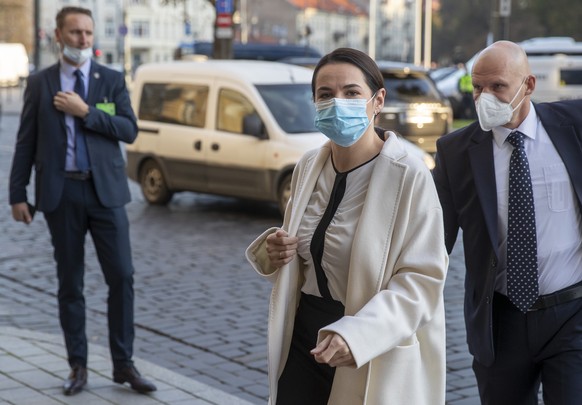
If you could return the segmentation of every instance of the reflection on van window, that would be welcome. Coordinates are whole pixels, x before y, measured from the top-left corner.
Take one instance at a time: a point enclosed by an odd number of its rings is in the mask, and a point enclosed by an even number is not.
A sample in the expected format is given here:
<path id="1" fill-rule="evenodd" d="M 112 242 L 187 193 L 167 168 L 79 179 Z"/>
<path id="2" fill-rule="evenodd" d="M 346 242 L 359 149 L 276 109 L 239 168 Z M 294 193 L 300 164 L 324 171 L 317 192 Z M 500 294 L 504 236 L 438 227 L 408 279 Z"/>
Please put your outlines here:
<path id="1" fill-rule="evenodd" d="M 425 102 L 429 101 L 440 102 L 440 98 L 437 90 L 433 83 L 424 76 L 413 72 L 414 73 L 384 73 L 384 84 L 387 92 L 386 101 L 419 102 Z"/>
<path id="2" fill-rule="evenodd" d="M 141 100 L 138 115 L 139 119 L 153 121 L 196 127 L 204 127 L 205 123 L 206 112 L 208 93 L 208 87 L 186 84 L 147 83 L 143 85 Z"/>
<path id="3" fill-rule="evenodd" d="M 286 84 L 284 85 L 258 85 L 257 88 L 278 123 L 283 130 L 290 134 L 315 132 L 319 132 L 316 128 L 314 123 L 315 119 L 315 111 L 310 84 Z"/>
<path id="4" fill-rule="evenodd" d="M 560 71 L 560 85 L 582 85 L 582 70 L 578 69 L 571 69 L 565 70 L 565 69 Z"/>
<path id="5" fill-rule="evenodd" d="M 247 98 L 237 91 L 226 89 L 221 89 L 219 93 L 217 116 L 217 129 L 220 130 L 234 133 L 243 134 L 243 126 L 244 118 L 257 112 Z"/>

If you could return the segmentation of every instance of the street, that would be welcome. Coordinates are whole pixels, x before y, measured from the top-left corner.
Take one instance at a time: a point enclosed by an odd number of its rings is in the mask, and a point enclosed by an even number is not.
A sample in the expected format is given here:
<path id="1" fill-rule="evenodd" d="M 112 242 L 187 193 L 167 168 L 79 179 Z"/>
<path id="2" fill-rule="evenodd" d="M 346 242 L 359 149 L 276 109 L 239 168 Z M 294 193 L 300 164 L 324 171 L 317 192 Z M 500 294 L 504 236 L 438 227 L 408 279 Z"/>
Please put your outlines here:
<path id="1" fill-rule="evenodd" d="M 133 200 L 126 206 L 131 224 L 132 246 L 135 270 L 135 317 L 136 327 L 135 356 L 149 361 L 257 404 L 267 403 L 267 384 L 266 339 L 268 303 L 271 285 L 255 274 L 244 258 L 244 251 L 250 242 L 267 227 L 279 225 L 281 220 L 274 205 L 189 193 L 176 194 L 167 207 L 150 206 L 144 200 L 137 184 L 130 182 Z M 49 234 L 42 213 L 37 214 L 32 224 L 27 226 L 12 220 L 8 200 L 8 180 L 19 116 L 5 108 L 0 120 L 0 257 L 0 324 L 57 335 L 61 334 L 58 319 L 55 268 Z M 445 292 L 447 323 L 447 404 L 479 404 L 469 355 L 467 351 L 462 313 L 463 283 L 463 270 L 462 246 L 458 245 L 452 256 Z M 107 347 L 106 288 L 90 237 L 86 241 L 85 297 L 88 310 L 87 333 L 92 343 Z"/>

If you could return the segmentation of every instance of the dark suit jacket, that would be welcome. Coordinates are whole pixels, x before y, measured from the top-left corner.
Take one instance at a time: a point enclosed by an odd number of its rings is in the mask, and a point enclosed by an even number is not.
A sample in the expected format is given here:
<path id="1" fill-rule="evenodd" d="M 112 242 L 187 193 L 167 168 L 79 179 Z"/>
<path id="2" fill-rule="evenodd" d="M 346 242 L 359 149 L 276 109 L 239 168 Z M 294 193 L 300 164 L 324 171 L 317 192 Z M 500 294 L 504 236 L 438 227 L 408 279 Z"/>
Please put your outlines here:
<path id="1" fill-rule="evenodd" d="M 40 211 L 50 212 L 56 208 L 61 198 L 64 184 L 65 162 L 67 139 L 64 113 L 54 108 L 53 97 L 61 89 L 58 63 L 29 77 L 24 96 L 24 104 L 17 138 L 10 179 L 10 204 L 27 201 L 26 187 L 29 183 L 32 167 L 34 167 L 36 175 L 35 182 L 36 206 Z M 125 169 L 125 164 L 119 142 L 132 143 L 137 135 L 136 119 L 131 105 L 123 74 L 107 68 L 92 61 L 89 79 L 89 87 L 87 99 L 89 111 L 83 125 L 87 140 L 87 145 L 95 189 L 100 202 L 107 207 L 119 207 L 130 201 L 130 196 Z M 115 103 L 116 114 L 112 116 L 96 108 L 96 103 L 102 103 L 106 101 Z"/>
<path id="2" fill-rule="evenodd" d="M 460 227 L 462 231 L 466 270 L 464 310 L 469 350 L 481 364 L 490 365 L 494 360 L 492 329 L 492 304 L 498 260 L 497 199 L 491 131 L 483 132 L 476 122 L 464 128 L 440 138 L 437 144 L 437 163 L 433 173 L 443 211 L 445 226 L 445 239 L 448 252 L 452 251 Z M 582 203 L 582 100 L 537 104 L 535 109 L 566 167 L 579 202 Z"/>

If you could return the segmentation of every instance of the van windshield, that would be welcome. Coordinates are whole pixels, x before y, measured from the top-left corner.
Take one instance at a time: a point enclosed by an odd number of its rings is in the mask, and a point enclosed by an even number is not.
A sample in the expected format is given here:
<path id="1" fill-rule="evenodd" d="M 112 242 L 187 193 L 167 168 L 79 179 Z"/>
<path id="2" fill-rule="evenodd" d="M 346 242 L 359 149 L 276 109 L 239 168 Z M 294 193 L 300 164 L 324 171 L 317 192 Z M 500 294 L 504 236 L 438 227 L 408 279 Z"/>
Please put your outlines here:
<path id="1" fill-rule="evenodd" d="M 256 86 L 263 99 L 281 128 L 286 132 L 290 134 L 294 134 L 314 132 L 319 132 L 316 128 L 314 123 L 315 119 L 315 108 L 312 98 L 311 85 L 306 83 L 304 84 L 261 85 Z"/>

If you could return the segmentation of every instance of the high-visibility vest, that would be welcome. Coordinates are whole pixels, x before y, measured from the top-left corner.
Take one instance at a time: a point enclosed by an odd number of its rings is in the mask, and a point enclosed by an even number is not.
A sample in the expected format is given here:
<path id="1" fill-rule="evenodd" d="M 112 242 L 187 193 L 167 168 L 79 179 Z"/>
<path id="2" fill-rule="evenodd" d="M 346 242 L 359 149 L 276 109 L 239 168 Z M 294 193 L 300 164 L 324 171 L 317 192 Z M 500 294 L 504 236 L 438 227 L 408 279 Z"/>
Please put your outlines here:
<path id="1" fill-rule="evenodd" d="M 472 93 L 473 91 L 472 79 L 470 74 L 469 73 L 465 73 L 459 80 L 459 90 L 463 93 Z"/>

